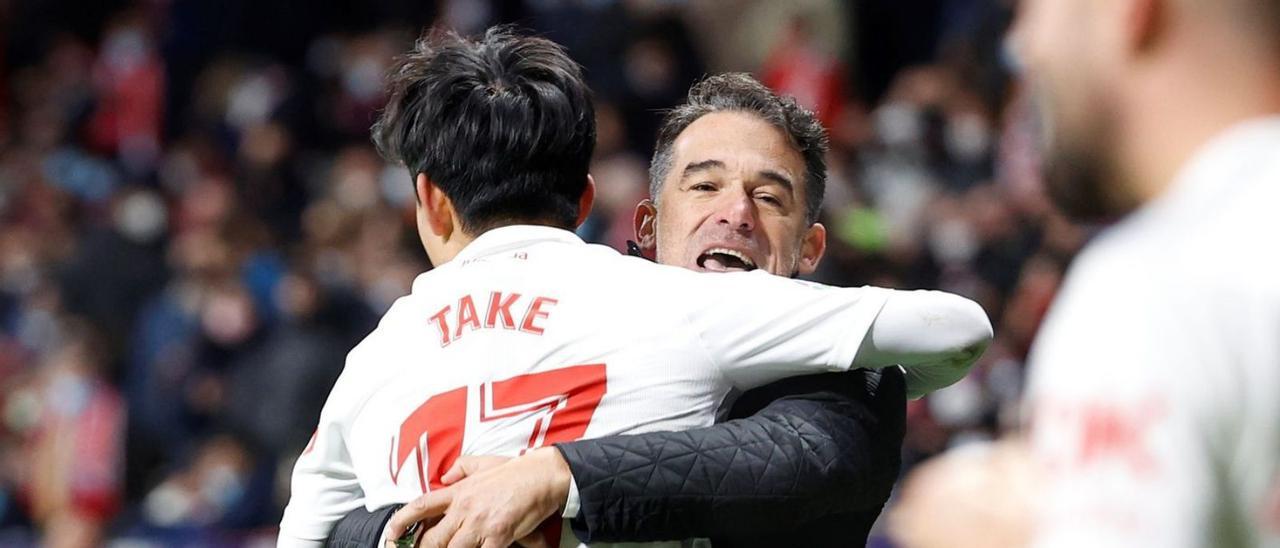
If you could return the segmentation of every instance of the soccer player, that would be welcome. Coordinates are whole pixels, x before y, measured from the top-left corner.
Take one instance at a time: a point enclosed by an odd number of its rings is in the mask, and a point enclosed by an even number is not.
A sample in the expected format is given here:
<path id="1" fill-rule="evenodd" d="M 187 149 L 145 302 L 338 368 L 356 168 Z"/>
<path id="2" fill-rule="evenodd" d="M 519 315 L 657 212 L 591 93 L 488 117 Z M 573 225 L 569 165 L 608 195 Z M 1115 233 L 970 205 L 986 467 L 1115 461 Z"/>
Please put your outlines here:
<path id="1" fill-rule="evenodd" d="M 1031 537 L 1018 545 L 1116 547 L 1120 546 L 1207 547 L 1280 546 L 1280 214 L 1280 2 L 1273 0 L 1025 0 L 1011 41 L 1045 114 L 1048 193 L 1064 211 L 1080 219 L 1111 223 L 1077 257 L 1031 351 L 1028 395 L 1031 456 L 1043 475 L 1021 506 L 1039 507 L 1028 525 Z M 949 468 L 955 474 L 971 455 L 953 455 Z M 1024 466 L 1007 466 L 1004 476 Z M 1025 478 L 1009 484 L 1034 485 Z M 1011 530 L 1025 528 L 1012 519 Z"/>
<path id="2" fill-rule="evenodd" d="M 557 452 L 542 445 L 589 436 L 706 426 L 729 393 L 797 374 L 900 364 L 921 374 L 909 376 L 908 391 L 921 394 L 959 379 L 991 338 L 990 326 L 979 306 L 962 298 L 935 292 L 898 292 L 875 288 L 833 289 L 750 272 L 710 276 L 622 256 L 605 247 L 585 245 L 568 230 L 586 218 L 595 191 L 586 172 L 594 143 L 594 115 L 577 67 L 551 42 L 492 30 L 477 42 L 442 34 L 421 43 L 392 76 L 391 100 L 374 133 L 383 153 L 408 165 L 416 183 L 419 235 L 436 268 L 416 279 L 412 293 L 397 302 L 367 339 L 355 348 L 322 413 L 316 436 L 295 467 L 292 497 L 281 525 L 280 545 L 319 545 L 337 519 L 356 506 L 374 507 L 410 499 L 441 484 L 443 474 L 460 454 L 526 455 L 531 461 Z M 729 270 L 750 270 L 757 250 L 728 229 L 703 253 Z M 437 528 L 452 532 L 454 546 L 503 546 L 533 531 L 539 519 L 521 525 L 511 538 L 469 537 L 451 512 Z M 549 544 L 578 545 L 556 522 L 544 532 Z M 927 341 L 901 334 L 934 333 Z M 519 485 L 511 485 L 509 495 L 521 496 Z"/>
<path id="3" fill-rule="evenodd" d="M 1014 33 L 1014 44 L 1046 116 L 1048 191 L 1063 210 L 1083 220 L 1114 221 L 1075 260 L 1032 351 L 1028 397 L 1033 455 L 1045 469 L 1044 503 L 1033 541 L 1036 546 L 1280 546 L 1280 519 L 1267 493 L 1276 489 L 1280 462 L 1280 145 L 1280 2 L 1273 0 L 1025 0 Z"/>

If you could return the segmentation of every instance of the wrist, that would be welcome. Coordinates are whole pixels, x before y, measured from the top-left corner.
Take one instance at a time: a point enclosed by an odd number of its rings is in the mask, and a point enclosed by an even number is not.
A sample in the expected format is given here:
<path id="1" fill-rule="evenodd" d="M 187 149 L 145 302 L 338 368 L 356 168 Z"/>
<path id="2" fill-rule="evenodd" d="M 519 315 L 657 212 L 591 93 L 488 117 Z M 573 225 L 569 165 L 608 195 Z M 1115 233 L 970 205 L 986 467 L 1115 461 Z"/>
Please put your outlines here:
<path id="1" fill-rule="evenodd" d="M 548 503 L 553 504 L 558 511 L 563 511 L 569 493 L 572 474 L 570 467 L 558 449 L 551 447 L 541 447 L 528 454 L 529 458 L 538 460 L 540 470 L 544 473 L 549 488 L 546 494 Z"/>

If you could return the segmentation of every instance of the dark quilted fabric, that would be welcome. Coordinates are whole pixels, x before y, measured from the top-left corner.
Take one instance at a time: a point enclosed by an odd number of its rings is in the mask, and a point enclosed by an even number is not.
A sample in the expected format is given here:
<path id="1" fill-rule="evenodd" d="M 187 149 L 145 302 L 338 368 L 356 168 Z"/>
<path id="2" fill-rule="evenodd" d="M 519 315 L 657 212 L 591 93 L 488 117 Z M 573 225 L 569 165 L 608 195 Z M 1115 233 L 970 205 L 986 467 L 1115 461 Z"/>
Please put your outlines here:
<path id="1" fill-rule="evenodd" d="M 757 546 L 864 546 L 869 529 L 889 495 L 898 472 L 905 417 L 905 391 L 901 372 L 895 368 L 882 372 L 859 371 L 793 378 L 748 392 L 734 404 L 729 422 L 701 429 L 586 440 L 558 445 L 571 467 L 580 492 L 582 511 L 572 523 L 579 538 L 588 542 L 642 541 L 710 537 L 715 548 Z"/>
<path id="2" fill-rule="evenodd" d="M 392 516 L 402 505 L 396 504 L 369 512 L 362 507 L 354 510 L 346 515 L 338 522 L 325 543 L 325 548 L 380 548 L 380 540 L 383 529 Z"/>

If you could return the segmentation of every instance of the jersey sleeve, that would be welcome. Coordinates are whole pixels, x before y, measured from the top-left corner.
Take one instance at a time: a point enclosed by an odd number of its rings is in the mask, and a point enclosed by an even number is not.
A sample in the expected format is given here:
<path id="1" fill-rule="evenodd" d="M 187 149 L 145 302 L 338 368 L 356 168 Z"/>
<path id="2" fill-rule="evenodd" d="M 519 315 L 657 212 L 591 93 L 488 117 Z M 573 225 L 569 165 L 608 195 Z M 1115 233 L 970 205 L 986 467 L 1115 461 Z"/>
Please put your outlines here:
<path id="1" fill-rule="evenodd" d="M 348 398 L 343 395 L 344 380 L 349 380 L 346 374 L 339 380 L 321 413 L 318 427 L 312 439 L 295 464 L 291 479 L 291 495 L 280 525 L 278 547 L 321 547 L 336 523 L 349 512 L 364 505 L 364 493 L 357 479 L 355 469 L 347 447 L 344 422 L 350 419 Z M 356 354 L 354 350 L 348 360 L 348 372 Z"/>
<path id="2" fill-rule="evenodd" d="M 959 381 L 983 353 L 993 338 L 993 330 L 984 310 L 975 302 L 957 295 L 939 291 L 916 290 L 912 291 L 890 291 L 883 306 L 854 358 L 856 367 L 880 368 L 890 364 L 903 366 L 908 398 L 915 399 Z"/>
<path id="3" fill-rule="evenodd" d="M 741 389 L 748 389 L 794 375 L 849 370 L 862 341 L 885 302 L 890 291 L 876 288 L 841 289 L 773 276 L 763 272 L 720 274 L 693 274 L 686 277 L 692 284 L 680 293 L 683 301 L 674 305 L 684 308 L 691 330 L 707 353 L 709 359 L 732 384 Z"/>
<path id="4" fill-rule="evenodd" d="M 689 324 L 712 360 L 736 388 L 748 389 L 789 376 L 847 370 L 852 367 L 881 368 L 901 364 L 906 372 L 908 396 L 917 397 L 962 378 L 993 336 L 988 318 L 976 303 L 955 295 L 934 291 L 900 291 L 873 287 L 839 288 L 752 272 L 743 274 L 698 274 L 697 290 L 684 293 Z"/>

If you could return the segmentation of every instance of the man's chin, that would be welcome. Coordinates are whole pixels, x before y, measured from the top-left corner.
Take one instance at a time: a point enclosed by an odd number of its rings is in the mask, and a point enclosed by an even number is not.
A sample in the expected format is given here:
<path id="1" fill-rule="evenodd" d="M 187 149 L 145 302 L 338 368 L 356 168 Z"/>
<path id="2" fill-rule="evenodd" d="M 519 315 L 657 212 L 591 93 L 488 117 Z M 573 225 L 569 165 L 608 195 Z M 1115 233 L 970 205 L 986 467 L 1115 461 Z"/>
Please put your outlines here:
<path id="1" fill-rule="evenodd" d="M 1045 188 L 1048 198 L 1067 217 L 1077 221 L 1091 223 L 1105 223 L 1126 215 L 1136 207 L 1137 203 L 1128 190 L 1121 172 L 1117 167 L 1115 158 L 1114 133 L 1111 129 L 1112 122 L 1100 116 L 1095 116 L 1075 132 L 1057 132 L 1047 145 L 1042 159 Z"/>
<path id="2" fill-rule="evenodd" d="M 1055 103 L 1044 87 L 1038 86 L 1034 96 L 1035 119 L 1040 127 L 1043 174 L 1046 194 L 1055 207 L 1070 219 L 1090 223 L 1105 223 L 1123 216 L 1134 209 L 1137 202 L 1130 197 L 1116 164 L 1114 117 L 1109 115 L 1108 101 L 1094 100 L 1094 112 L 1086 117 L 1073 119 L 1071 124 L 1064 120 L 1055 120 L 1051 106 Z"/>
<path id="3" fill-rule="evenodd" d="M 1106 169 L 1098 158 L 1086 158 L 1078 156 L 1074 159 L 1065 157 L 1046 165 L 1045 176 L 1046 193 L 1052 202 L 1064 215 L 1076 221 L 1088 223 L 1106 223 L 1122 217 L 1132 211 L 1136 205 L 1136 201 L 1128 198 L 1122 188 L 1122 182 L 1112 174 L 1113 170 Z"/>

